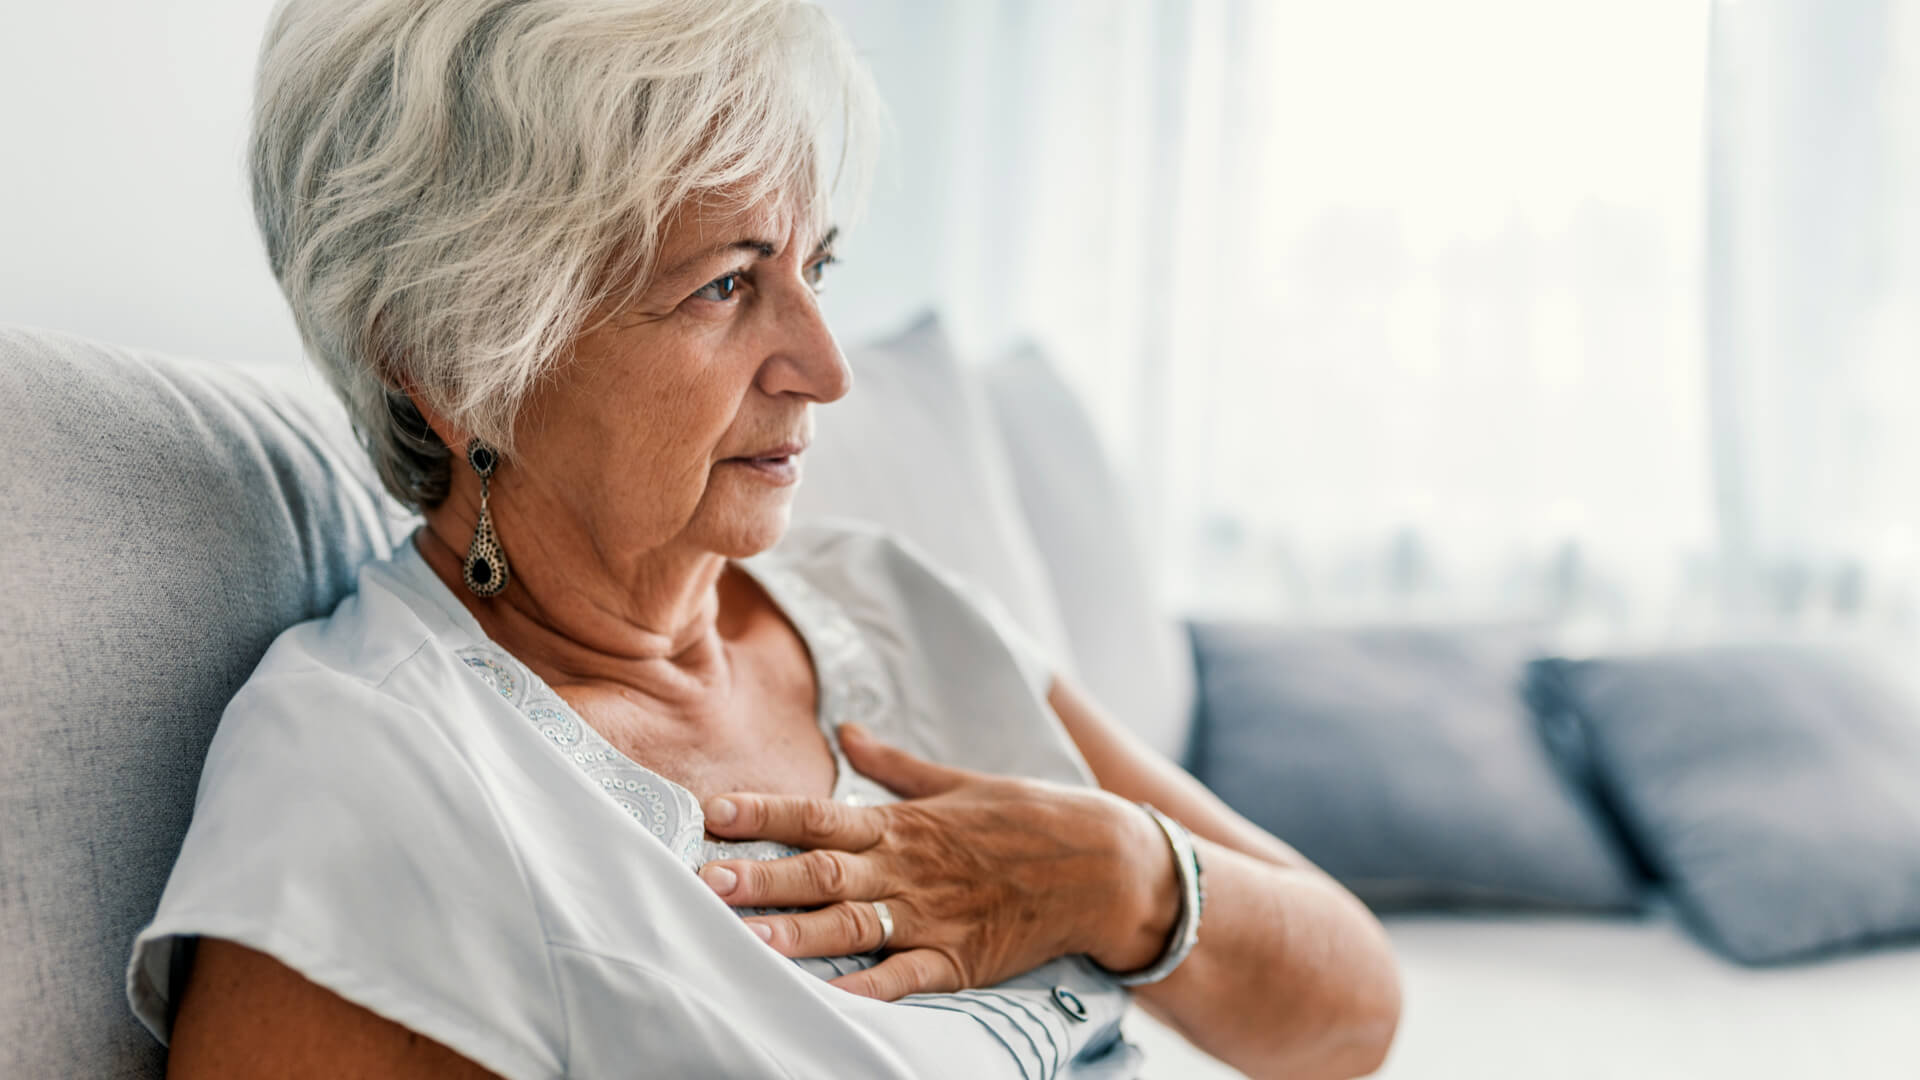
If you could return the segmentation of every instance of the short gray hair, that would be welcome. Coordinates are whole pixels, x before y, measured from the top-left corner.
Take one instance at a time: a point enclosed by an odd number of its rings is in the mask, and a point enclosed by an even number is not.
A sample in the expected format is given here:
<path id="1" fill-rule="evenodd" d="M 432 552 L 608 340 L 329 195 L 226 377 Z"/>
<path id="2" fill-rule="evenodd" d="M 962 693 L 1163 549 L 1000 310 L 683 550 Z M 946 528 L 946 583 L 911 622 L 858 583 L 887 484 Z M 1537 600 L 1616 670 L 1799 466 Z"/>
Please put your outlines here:
<path id="1" fill-rule="evenodd" d="M 825 12 L 801 0 L 280 0 L 261 48 L 249 154 L 252 199 L 273 272 L 287 298 L 306 348 L 347 405 L 387 489 L 408 506 L 431 507 L 447 496 L 451 454 L 401 387 L 410 384 L 435 410 L 511 455 L 513 422 L 529 390 L 555 365 L 595 308 L 637 296 L 653 269 L 661 229 L 687 198 L 724 190 L 747 203 L 791 192 L 821 226 L 835 187 L 859 195 L 870 171 L 869 137 L 880 114 L 871 80 Z"/>

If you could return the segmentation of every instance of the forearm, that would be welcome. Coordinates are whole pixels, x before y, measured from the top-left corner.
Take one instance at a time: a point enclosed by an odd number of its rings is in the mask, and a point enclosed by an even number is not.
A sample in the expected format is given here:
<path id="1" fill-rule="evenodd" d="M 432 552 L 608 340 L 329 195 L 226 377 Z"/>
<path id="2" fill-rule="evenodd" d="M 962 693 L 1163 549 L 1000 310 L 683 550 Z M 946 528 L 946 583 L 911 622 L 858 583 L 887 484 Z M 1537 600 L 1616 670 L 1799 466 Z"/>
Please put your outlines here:
<path id="1" fill-rule="evenodd" d="M 1253 1077 L 1340 1078 L 1364 1075 L 1378 1069 L 1391 1041 L 1400 1010 L 1398 975 L 1383 929 L 1359 901 L 1315 868 L 1276 865 L 1195 836 L 1204 870 L 1207 896 L 1198 944 L 1183 964 L 1167 979 L 1137 990 L 1138 1002 L 1182 1032 L 1191 1042 Z"/>
<path id="2" fill-rule="evenodd" d="M 1127 803 L 1147 801 L 1189 828 L 1199 849 L 1207 896 L 1196 948 L 1167 979 L 1138 989 L 1136 1000 L 1203 1049 L 1254 1077 L 1320 1078 L 1358 1076 L 1375 1070 L 1384 1058 L 1397 1024 L 1400 1004 L 1398 974 L 1384 931 L 1360 901 L 1289 845 L 1232 810 L 1200 782 L 1109 718 L 1066 677 L 1056 677 L 1049 700 L 1105 790 Z M 1109 969 L 1123 972 L 1153 962 L 1177 916 L 1172 859 L 1163 835 L 1136 808 L 1128 807 L 1133 835 L 1114 864 L 1113 892 L 1132 901 L 1101 932 L 1095 958 L 1110 957 Z"/>

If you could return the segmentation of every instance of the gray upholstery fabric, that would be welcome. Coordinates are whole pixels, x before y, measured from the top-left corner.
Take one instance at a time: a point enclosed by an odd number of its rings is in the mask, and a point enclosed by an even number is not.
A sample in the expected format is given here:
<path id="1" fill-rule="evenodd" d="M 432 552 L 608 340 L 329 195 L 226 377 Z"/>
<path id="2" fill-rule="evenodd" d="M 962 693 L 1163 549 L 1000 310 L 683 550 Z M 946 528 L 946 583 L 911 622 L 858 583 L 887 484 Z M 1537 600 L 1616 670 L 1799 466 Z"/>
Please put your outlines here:
<path id="1" fill-rule="evenodd" d="M 1578 753 L 1647 863 L 1662 877 L 1705 938 L 1735 960 L 1757 964 L 1789 960 L 1883 940 L 1920 941 L 1920 695 L 1909 681 L 1864 653 L 1778 644 L 1721 648 L 1643 657 L 1541 662 L 1533 667 L 1531 692 L 1544 716 L 1571 720 L 1581 738 L 1558 741 L 1563 750 Z"/>
<path id="2" fill-rule="evenodd" d="M 1640 880 L 1605 819 L 1579 788 L 1560 775 L 1539 739 L 1520 691 L 1535 635 L 1523 628 L 1296 628 L 1244 623 L 1199 623 L 1192 626 L 1200 692 L 1194 747 L 1194 772 L 1230 805 L 1295 847 L 1378 910 L 1476 906 L 1631 911 L 1639 905 Z"/>
<path id="3" fill-rule="evenodd" d="M 159 1077 L 161 1050 L 134 1020 L 123 995 L 131 936 L 151 917 L 188 822 L 203 754 L 224 705 L 280 629 L 328 611 L 351 585 L 359 562 L 389 549 L 407 525 L 377 494 L 343 417 L 312 379 L 300 395 L 268 387 L 263 377 L 23 328 L 0 326 L 0 672 L 0 1018 L 0 1077 Z"/>

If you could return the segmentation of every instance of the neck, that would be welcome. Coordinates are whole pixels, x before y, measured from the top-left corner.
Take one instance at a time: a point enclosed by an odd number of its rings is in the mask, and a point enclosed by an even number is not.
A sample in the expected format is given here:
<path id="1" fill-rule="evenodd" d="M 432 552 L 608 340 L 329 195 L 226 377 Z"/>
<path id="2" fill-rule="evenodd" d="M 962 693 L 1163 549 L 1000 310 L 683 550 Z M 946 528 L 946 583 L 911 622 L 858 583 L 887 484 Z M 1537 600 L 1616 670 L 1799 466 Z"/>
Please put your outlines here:
<path id="1" fill-rule="evenodd" d="M 587 545 L 569 545 L 559 530 L 530 530 L 511 537 L 510 585 L 493 598 L 479 598 L 466 588 L 463 578 L 465 544 L 470 541 L 477 509 L 461 517 L 442 506 L 413 537 L 423 558 L 474 616 L 486 633 L 558 690 L 589 685 L 613 686 L 651 708 L 684 715 L 707 710 L 730 682 L 728 643 L 738 634 L 740 583 L 723 555 L 666 544 L 614 567 Z"/>

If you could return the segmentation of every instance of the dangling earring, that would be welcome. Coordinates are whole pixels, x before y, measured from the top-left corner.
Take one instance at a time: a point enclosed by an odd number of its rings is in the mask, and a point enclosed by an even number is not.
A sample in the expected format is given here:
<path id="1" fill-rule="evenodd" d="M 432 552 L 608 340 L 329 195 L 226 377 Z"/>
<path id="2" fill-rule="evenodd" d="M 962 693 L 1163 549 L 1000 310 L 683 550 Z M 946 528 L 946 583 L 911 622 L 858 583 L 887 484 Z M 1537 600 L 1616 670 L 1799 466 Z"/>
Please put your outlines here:
<path id="1" fill-rule="evenodd" d="M 464 565 L 464 581 L 470 591 L 483 598 L 495 596 L 506 587 L 509 577 L 509 567 L 495 531 L 488 504 L 489 480 L 498 465 L 498 451 L 479 439 L 473 439 L 468 443 L 467 458 L 481 482 L 481 506 L 478 520 Z"/>

